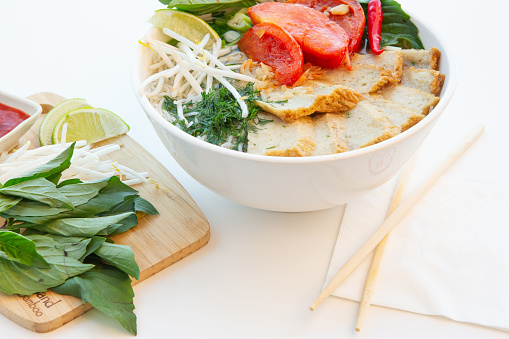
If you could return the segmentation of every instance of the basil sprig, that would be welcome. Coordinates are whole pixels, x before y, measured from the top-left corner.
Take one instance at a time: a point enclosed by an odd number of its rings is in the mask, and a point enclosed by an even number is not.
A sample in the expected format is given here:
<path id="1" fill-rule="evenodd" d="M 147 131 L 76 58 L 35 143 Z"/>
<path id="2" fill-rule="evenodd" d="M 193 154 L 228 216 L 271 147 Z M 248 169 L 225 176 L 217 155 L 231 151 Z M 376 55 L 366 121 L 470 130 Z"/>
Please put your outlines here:
<path id="1" fill-rule="evenodd" d="M 383 20 L 381 32 L 381 47 L 386 46 L 393 46 L 400 47 L 404 49 L 424 49 L 424 46 L 419 36 L 419 31 L 416 25 L 411 21 L 411 17 L 406 13 L 403 10 L 398 2 L 393 0 L 381 0 L 383 16 Z M 367 19 L 367 9 L 369 0 L 359 0 Z M 367 36 L 365 30 L 365 38 Z"/>
<path id="2" fill-rule="evenodd" d="M 52 289 L 57 293 L 71 295 L 91 304 L 96 308 L 119 321 L 126 330 L 133 334 L 137 332 L 133 301 L 134 293 L 131 286 L 131 277 L 139 279 L 140 271 L 130 247 L 113 243 L 107 236 L 124 232 L 138 224 L 137 212 L 152 214 L 158 213 L 152 204 L 139 196 L 137 191 L 121 182 L 117 176 L 90 182 L 73 179 L 59 182 L 63 171 L 69 167 L 74 148 L 73 143 L 69 148 L 44 165 L 23 176 L 9 180 L 0 189 L 0 216 L 6 219 L 5 225 L 0 228 L 0 291 L 9 294 L 29 295 Z"/>

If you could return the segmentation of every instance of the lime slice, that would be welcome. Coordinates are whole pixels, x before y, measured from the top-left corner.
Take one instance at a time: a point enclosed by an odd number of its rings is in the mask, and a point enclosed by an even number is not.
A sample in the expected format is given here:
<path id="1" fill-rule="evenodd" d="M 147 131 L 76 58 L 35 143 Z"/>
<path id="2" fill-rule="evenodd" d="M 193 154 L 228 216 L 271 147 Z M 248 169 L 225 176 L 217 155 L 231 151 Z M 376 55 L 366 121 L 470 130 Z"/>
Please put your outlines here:
<path id="1" fill-rule="evenodd" d="M 193 15 L 188 13 L 170 9 L 160 9 L 162 10 L 157 10 L 150 20 L 150 23 L 159 28 L 167 28 L 181 35 L 195 43 L 199 43 L 208 32 L 210 34 L 210 38 L 204 48 L 212 51 L 212 47 L 215 42 L 220 39 L 219 35 L 203 20 Z"/>
<path id="2" fill-rule="evenodd" d="M 91 106 L 84 99 L 78 98 L 72 98 L 64 101 L 53 108 L 47 113 L 45 117 L 42 121 L 39 130 L 39 138 L 41 146 L 52 144 L 52 134 L 55 126 L 62 116 L 71 111 L 79 108 Z"/>
<path id="3" fill-rule="evenodd" d="M 66 142 L 82 140 L 86 140 L 89 144 L 116 136 L 124 134 L 129 131 L 129 127 L 120 117 L 113 113 L 104 109 L 87 107 L 74 110 L 64 115 L 56 124 L 52 134 L 52 143 L 59 143 L 62 135 L 63 124 L 67 123 Z"/>

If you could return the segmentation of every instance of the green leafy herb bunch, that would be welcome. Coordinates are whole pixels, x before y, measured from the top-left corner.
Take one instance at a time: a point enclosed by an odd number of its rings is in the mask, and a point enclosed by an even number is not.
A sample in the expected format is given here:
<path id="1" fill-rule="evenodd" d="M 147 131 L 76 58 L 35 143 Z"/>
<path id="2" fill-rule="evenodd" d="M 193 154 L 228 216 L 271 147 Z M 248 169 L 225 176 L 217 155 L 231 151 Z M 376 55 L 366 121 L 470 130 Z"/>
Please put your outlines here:
<path id="1" fill-rule="evenodd" d="M 75 143 L 47 163 L 20 177 L 8 180 L 0 189 L 0 216 L 6 220 L 0 231 L 0 291 L 9 294 L 30 295 L 51 289 L 56 293 L 74 296 L 90 304 L 107 315 L 117 319 L 126 330 L 133 334 L 137 333 L 133 300 L 134 294 L 131 284 L 131 277 L 138 279 L 140 272 L 131 247 L 114 243 L 109 236 L 124 232 L 138 224 L 137 212 L 157 215 L 157 210 L 147 201 L 140 197 L 136 190 L 126 185 L 116 176 L 89 182 L 73 179 L 61 181 L 62 172 L 70 166 Z"/>

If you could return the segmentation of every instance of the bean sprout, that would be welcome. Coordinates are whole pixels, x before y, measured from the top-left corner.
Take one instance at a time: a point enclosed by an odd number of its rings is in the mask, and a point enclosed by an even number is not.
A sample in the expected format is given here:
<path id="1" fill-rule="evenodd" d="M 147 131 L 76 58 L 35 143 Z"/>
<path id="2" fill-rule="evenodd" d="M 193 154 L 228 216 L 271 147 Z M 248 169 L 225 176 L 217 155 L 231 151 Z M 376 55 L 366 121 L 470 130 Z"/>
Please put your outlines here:
<path id="1" fill-rule="evenodd" d="M 136 183 L 147 182 L 149 174 L 146 172 L 139 173 L 125 166 L 106 159 L 100 159 L 115 151 L 120 150 L 120 145 L 112 144 L 94 148 L 85 141 L 81 140 L 76 142 L 75 147 L 69 168 L 63 171 L 61 180 L 76 178 L 86 181 L 109 177 L 116 174 L 124 183 L 132 185 Z M 71 145 L 71 143 L 66 142 L 66 124 L 64 124 L 61 143 L 43 146 L 29 150 L 31 144 L 29 140 L 21 147 L 10 154 L 4 153 L 0 158 L 0 183 L 3 184 L 12 178 L 21 176 L 43 165 L 53 159 Z M 122 169 L 117 171 L 113 169 Z"/>

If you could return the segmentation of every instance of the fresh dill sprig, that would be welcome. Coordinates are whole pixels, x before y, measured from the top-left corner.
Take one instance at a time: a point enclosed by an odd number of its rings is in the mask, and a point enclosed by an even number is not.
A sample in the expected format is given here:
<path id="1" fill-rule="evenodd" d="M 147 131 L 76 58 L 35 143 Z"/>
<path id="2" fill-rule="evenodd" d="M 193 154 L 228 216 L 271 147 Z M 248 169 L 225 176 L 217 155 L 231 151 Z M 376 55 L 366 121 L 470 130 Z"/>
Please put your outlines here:
<path id="1" fill-rule="evenodd" d="M 235 148 L 236 150 L 241 143 L 243 151 L 247 150 L 248 138 L 248 132 L 256 130 L 255 122 L 259 109 L 255 104 L 254 101 L 259 99 L 259 91 L 254 90 L 253 83 L 249 83 L 245 88 L 238 89 L 239 93 L 243 98 L 248 108 L 249 116 L 243 119 L 241 109 L 237 101 L 230 92 L 222 85 L 212 89 L 208 93 L 202 92 L 202 100 L 198 102 L 189 104 L 184 107 L 184 114 L 191 113 L 197 113 L 194 118 L 190 118 L 191 125 L 186 125 L 185 120 L 178 118 L 176 106 L 171 98 L 166 96 L 163 103 L 162 109 L 171 114 L 175 119 L 174 124 L 178 124 L 182 130 L 196 137 L 201 136 L 207 136 L 207 142 L 217 145 L 225 144 L 230 136 L 233 136 Z"/>
<path id="2" fill-rule="evenodd" d="M 176 115 L 177 110 L 176 106 L 173 100 L 168 96 L 164 96 L 164 100 L 162 105 L 162 109 L 167 112 L 171 114 L 175 113 Z"/>

